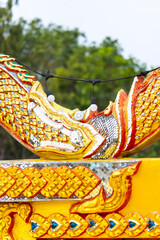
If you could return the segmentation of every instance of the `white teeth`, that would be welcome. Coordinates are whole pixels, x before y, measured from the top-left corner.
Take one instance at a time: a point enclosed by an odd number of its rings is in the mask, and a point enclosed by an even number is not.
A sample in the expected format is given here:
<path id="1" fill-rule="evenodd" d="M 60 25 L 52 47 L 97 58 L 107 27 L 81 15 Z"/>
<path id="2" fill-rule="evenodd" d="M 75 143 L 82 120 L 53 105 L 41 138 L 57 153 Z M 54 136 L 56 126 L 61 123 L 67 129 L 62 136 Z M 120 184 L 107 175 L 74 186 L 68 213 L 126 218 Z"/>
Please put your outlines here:
<path id="1" fill-rule="evenodd" d="M 33 102 L 30 102 L 28 105 L 28 112 L 31 113 L 32 111 L 36 106 L 37 105 Z"/>
<path id="2" fill-rule="evenodd" d="M 53 147 L 57 149 L 62 149 L 70 151 L 75 151 L 75 147 L 70 144 L 60 142 L 52 141 L 41 141 L 40 143 L 41 147 Z"/>
<path id="3" fill-rule="evenodd" d="M 60 132 L 66 135 L 73 140 L 74 144 L 74 145 L 78 145 L 80 147 L 84 147 L 83 144 L 83 138 L 80 131 L 76 131 L 79 132 L 76 137 L 74 136 L 71 137 L 71 132 L 73 132 L 73 130 L 68 127 L 65 126 L 65 122 L 64 124 L 61 122 L 57 122 L 48 117 L 47 114 L 43 108 L 41 108 L 38 104 L 32 108 L 34 112 L 41 120 L 42 121 L 48 125 L 51 126 L 55 129 L 62 131 Z M 90 155 L 102 144 L 105 139 L 105 138 L 96 131 L 91 125 L 84 123 L 78 122 L 74 120 L 66 113 L 62 111 L 58 111 L 58 113 L 50 104 L 48 98 L 47 98 L 42 94 L 38 92 L 34 91 L 31 93 L 35 93 L 40 96 L 39 97 L 43 99 L 48 106 L 48 107 L 52 112 L 53 110 L 53 114 L 59 114 L 59 115 L 64 117 L 71 122 L 75 124 L 77 124 L 81 127 L 87 128 L 87 130 L 89 130 L 93 136 L 95 140 L 94 144 L 91 149 L 84 157 L 85 157 L 89 154 Z M 64 148 L 65 150 L 69 148 L 70 148 L 70 151 L 75 151 L 75 147 L 70 144 L 67 144 L 62 146 L 61 144 L 57 146 L 57 148 Z M 46 146 L 46 144 L 52 146 L 54 145 L 56 149 L 56 144 L 57 143 L 51 143 L 54 141 L 48 141 L 46 142 L 44 141 L 40 143 L 41 145 Z M 86 118 L 89 115 L 90 111 L 90 106 L 87 110 L 87 114 Z M 74 150 L 72 150 L 72 147 L 74 147 Z M 82 140 L 81 138 L 82 136 Z"/>
<path id="4" fill-rule="evenodd" d="M 77 145 L 83 147 L 83 139 L 81 133 L 78 131 L 72 131 L 70 134 L 70 139 L 71 143 L 74 143 L 72 144 Z"/>
<path id="5" fill-rule="evenodd" d="M 70 133 L 71 131 L 67 129 L 65 127 L 61 129 L 60 129 L 62 133 L 68 136 L 70 136 Z"/>
<path id="6" fill-rule="evenodd" d="M 63 128 L 63 124 L 61 123 L 59 123 L 55 122 L 48 117 L 45 113 L 43 109 L 42 111 L 42 108 L 38 106 L 36 106 L 33 110 L 35 113 L 41 120 L 42 121 L 48 125 L 53 127 L 54 128 L 59 130 Z"/>

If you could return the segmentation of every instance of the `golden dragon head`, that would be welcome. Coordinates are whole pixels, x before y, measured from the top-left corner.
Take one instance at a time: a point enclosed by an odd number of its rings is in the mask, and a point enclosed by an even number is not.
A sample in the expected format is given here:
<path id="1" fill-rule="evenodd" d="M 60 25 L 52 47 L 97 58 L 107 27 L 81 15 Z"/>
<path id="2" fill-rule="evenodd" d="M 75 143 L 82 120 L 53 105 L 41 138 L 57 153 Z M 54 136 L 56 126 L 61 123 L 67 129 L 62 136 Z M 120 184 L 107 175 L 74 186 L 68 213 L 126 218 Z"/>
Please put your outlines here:
<path id="1" fill-rule="evenodd" d="M 54 99 L 47 96 L 40 82 L 36 80 L 34 76 L 30 76 L 25 69 L 15 61 L 15 59 L 1 53 L 0 58 L 0 124 L 16 139 L 27 148 L 34 153 L 42 158 L 51 159 L 73 159 L 91 158 L 95 159 L 104 158 L 114 158 L 131 155 L 143 149 L 159 139 L 159 128 L 160 124 L 159 107 L 160 95 L 159 90 L 160 76 L 160 70 L 157 70 L 147 75 L 145 79 L 142 77 L 136 77 L 132 85 L 129 96 L 122 90 L 118 94 L 114 103 L 111 102 L 108 108 L 99 113 L 93 106 L 82 112 L 78 109 L 70 110 L 55 103 Z"/>

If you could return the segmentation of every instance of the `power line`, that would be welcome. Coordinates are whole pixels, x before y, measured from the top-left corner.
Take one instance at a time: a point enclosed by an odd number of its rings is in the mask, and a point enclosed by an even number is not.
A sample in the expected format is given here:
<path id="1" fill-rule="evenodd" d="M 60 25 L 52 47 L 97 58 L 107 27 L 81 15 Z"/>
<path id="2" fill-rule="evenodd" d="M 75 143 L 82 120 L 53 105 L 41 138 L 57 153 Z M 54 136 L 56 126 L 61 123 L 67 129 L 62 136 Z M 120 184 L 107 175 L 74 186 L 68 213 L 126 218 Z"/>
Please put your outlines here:
<path id="1" fill-rule="evenodd" d="M 160 68 L 160 67 L 155 68 L 147 71 L 141 72 L 137 74 L 129 76 L 119 78 L 115 78 L 111 79 L 101 80 L 97 78 L 93 79 L 85 79 L 75 78 L 60 76 L 58 76 L 54 74 L 50 73 L 50 71 L 49 71 L 46 73 L 41 73 L 35 70 L 19 61 L 20 60 L 15 59 L 16 62 L 35 73 L 45 78 L 46 81 L 50 78 L 65 79 L 63 80 L 79 81 L 89 83 L 91 83 L 93 86 L 97 84 L 98 83 L 108 82 L 113 81 L 123 80 L 128 79 L 139 76 L 145 76 L 149 73 Z"/>
<path id="2" fill-rule="evenodd" d="M 155 68 L 147 71 L 141 72 L 137 74 L 125 77 L 120 78 L 116 78 L 104 80 L 101 80 L 97 78 L 93 79 L 86 79 L 74 78 L 68 77 L 58 76 L 54 74 L 50 73 L 49 69 L 47 72 L 48 73 L 41 73 L 24 64 L 20 61 L 16 59 L 15 60 L 16 62 L 33 72 L 45 78 L 45 82 L 46 92 L 47 96 L 52 95 L 51 91 L 48 88 L 47 84 L 47 80 L 51 78 L 63 79 L 66 80 L 83 82 L 87 83 L 91 83 L 92 85 L 92 93 L 91 104 L 96 104 L 96 100 L 95 95 L 94 86 L 99 83 L 103 83 L 108 82 L 121 80 L 130 79 L 139 76 L 145 76 L 149 73 L 160 68 L 160 67 Z"/>

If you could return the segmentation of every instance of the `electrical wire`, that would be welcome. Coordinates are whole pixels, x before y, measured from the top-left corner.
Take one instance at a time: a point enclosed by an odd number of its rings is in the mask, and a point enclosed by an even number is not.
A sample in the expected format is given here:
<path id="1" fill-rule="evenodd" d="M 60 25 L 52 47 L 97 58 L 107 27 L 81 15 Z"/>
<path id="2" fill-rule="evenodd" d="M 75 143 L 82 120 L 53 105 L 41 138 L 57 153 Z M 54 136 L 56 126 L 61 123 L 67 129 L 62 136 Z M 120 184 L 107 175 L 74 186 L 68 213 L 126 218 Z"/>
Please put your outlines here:
<path id="1" fill-rule="evenodd" d="M 68 77 L 58 76 L 54 74 L 52 74 L 48 71 L 47 73 L 41 73 L 24 64 L 20 61 L 16 59 L 15 60 L 16 62 L 33 72 L 45 78 L 46 81 L 50 78 L 65 79 L 63 80 L 79 81 L 89 83 L 90 83 L 94 86 L 95 84 L 100 83 L 114 81 L 123 80 L 133 78 L 139 76 L 145 76 L 149 73 L 160 68 L 160 67 L 155 68 L 147 71 L 141 72 L 137 74 L 125 77 L 120 78 L 116 78 L 104 80 L 99 80 L 98 78 L 92 79 L 87 80 L 89 79 L 84 80 L 86 79 L 74 78 Z"/>

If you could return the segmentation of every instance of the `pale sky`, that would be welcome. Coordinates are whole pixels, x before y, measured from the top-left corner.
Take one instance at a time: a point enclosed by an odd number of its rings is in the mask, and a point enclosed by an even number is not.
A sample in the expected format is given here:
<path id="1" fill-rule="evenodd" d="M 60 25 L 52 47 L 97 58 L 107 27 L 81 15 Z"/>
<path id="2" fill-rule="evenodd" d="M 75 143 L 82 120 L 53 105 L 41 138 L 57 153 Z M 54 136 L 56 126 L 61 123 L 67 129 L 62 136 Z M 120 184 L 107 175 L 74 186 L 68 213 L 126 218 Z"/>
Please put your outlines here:
<path id="1" fill-rule="evenodd" d="M 76 28 L 85 33 L 89 42 L 95 41 L 99 43 L 107 36 L 109 36 L 114 39 L 118 39 L 124 51 L 124 57 L 133 56 L 142 62 L 147 63 L 148 68 L 160 66 L 160 0 L 86 0 L 19 0 L 19 6 L 14 7 L 14 18 L 15 20 L 21 17 L 28 20 L 31 20 L 35 18 L 41 18 L 45 25 L 52 23 L 71 29 Z"/>

